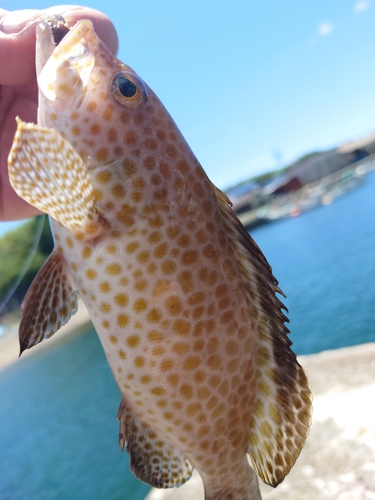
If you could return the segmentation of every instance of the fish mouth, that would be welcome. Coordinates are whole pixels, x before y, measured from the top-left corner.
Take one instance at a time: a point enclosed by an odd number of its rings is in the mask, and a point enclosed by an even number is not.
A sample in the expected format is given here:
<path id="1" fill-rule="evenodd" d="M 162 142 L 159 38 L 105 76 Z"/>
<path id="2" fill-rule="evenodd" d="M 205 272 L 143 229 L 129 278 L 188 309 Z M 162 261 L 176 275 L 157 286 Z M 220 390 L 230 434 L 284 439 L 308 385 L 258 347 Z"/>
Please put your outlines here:
<path id="1" fill-rule="evenodd" d="M 40 96 L 52 101 L 59 101 L 63 104 L 78 105 L 77 101 L 81 99 L 89 81 L 91 72 L 95 63 L 94 50 L 97 45 L 101 43 L 94 31 L 91 21 L 87 20 L 81 20 L 70 30 L 61 16 L 54 16 L 39 24 L 36 31 L 36 62 L 37 78 Z"/>
<path id="2" fill-rule="evenodd" d="M 70 28 L 66 23 L 64 18 L 60 15 L 54 15 L 53 18 L 47 20 L 46 22 L 50 25 L 54 44 L 55 44 L 56 47 L 70 30 Z"/>

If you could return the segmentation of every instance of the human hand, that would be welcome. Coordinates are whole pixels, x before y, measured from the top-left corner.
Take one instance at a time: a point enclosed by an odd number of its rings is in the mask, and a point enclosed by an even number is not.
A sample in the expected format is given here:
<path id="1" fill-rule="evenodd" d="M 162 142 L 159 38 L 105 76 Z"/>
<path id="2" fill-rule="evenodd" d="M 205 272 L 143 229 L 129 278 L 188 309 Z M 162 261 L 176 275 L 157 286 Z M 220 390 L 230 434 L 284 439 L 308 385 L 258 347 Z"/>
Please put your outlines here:
<path id="1" fill-rule="evenodd" d="M 96 32 L 113 53 L 117 53 L 118 45 L 118 40 L 116 31 L 109 18 L 100 12 L 89 8 L 69 5 L 62 5 L 43 10 L 29 10 L 7 11 L 0 9 L 0 220 L 8 220 L 21 219 L 40 214 L 38 210 L 19 198 L 9 183 L 7 163 L 7 158 L 12 144 L 16 129 L 16 115 L 26 122 L 36 122 L 38 94 L 35 69 L 35 35 L 39 17 L 48 13 L 62 15 L 68 25 L 73 26 L 79 19 L 90 19 L 93 23 Z"/>

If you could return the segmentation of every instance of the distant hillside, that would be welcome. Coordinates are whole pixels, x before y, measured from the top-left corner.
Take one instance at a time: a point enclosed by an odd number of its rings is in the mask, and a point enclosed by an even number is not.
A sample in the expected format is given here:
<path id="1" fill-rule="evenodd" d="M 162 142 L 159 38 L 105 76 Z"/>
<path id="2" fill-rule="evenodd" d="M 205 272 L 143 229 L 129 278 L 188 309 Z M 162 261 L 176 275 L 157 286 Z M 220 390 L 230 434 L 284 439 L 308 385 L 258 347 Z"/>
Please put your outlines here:
<path id="1" fill-rule="evenodd" d="M 0 306 L 8 292 L 15 283 L 26 263 L 35 245 L 35 241 L 39 224 L 40 224 L 40 218 L 36 217 L 16 229 L 9 232 L 0 238 Z M 32 281 L 42 265 L 53 249 L 53 240 L 48 220 L 46 216 L 42 216 L 44 220 L 41 237 L 34 256 L 30 265 L 13 296 L 0 314 L 7 312 L 20 304 Z"/>

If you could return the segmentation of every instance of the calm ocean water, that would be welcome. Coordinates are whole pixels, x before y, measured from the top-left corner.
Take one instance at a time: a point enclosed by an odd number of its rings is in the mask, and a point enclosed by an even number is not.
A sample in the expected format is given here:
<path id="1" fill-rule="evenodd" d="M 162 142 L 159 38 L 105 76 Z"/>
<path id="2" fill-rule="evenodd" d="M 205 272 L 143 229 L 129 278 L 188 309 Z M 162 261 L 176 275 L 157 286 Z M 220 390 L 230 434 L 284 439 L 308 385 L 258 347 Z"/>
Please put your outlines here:
<path id="1" fill-rule="evenodd" d="M 309 354 L 331 349 L 359 344 L 375 340 L 375 172 L 366 176 L 364 184 L 353 190 L 339 197 L 330 206 L 321 206 L 296 218 L 283 219 L 267 226 L 262 226 L 251 232 L 253 237 L 265 254 L 287 298 L 284 302 L 289 310 L 291 336 L 296 354 Z"/>
<path id="2" fill-rule="evenodd" d="M 144 498 L 150 488 L 135 479 L 129 471 L 127 452 L 121 453 L 117 445 L 118 425 L 116 415 L 120 397 L 101 349 L 99 341 L 94 332 L 83 329 L 76 335 L 20 361 L 0 374 L 0 500 L 139 500 Z M 252 234 L 271 264 L 282 288 L 288 296 L 286 304 L 290 311 L 289 315 L 295 351 L 301 355 L 375 340 L 375 173 L 367 176 L 364 185 L 340 197 L 331 206 L 318 208 L 294 219 L 288 219 L 255 229 Z"/>

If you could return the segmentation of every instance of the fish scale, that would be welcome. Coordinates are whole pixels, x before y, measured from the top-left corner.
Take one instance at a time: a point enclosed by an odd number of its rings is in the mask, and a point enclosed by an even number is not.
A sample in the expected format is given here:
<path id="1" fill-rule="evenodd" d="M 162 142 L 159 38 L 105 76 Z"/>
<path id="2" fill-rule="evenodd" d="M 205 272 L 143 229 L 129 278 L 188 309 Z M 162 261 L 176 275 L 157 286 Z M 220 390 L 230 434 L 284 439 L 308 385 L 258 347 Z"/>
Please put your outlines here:
<path id="1" fill-rule="evenodd" d="M 76 311 L 75 289 L 82 295 L 123 398 L 118 411 L 120 448 L 128 447 L 131 469 L 138 478 L 156 487 L 180 486 L 189 479 L 195 467 L 203 479 L 206 499 L 240 500 L 261 499 L 255 470 L 266 483 L 277 486 L 292 467 L 306 439 L 311 419 L 311 396 L 306 377 L 291 349 L 282 304 L 275 293 L 282 293 L 263 254 L 236 218 L 229 200 L 210 181 L 160 100 L 132 69 L 116 59 L 96 36 L 90 21 L 81 21 L 71 29 L 56 47 L 53 43 L 54 22 L 43 23 L 37 27 L 37 60 L 39 95 L 38 126 L 20 121 L 8 162 L 11 183 L 20 196 L 50 216 L 56 246 L 25 297 L 20 328 L 21 351 L 51 336 Z M 47 285 L 51 296 L 48 308 L 43 291 Z M 64 34 L 61 19 L 55 29 Z"/>

